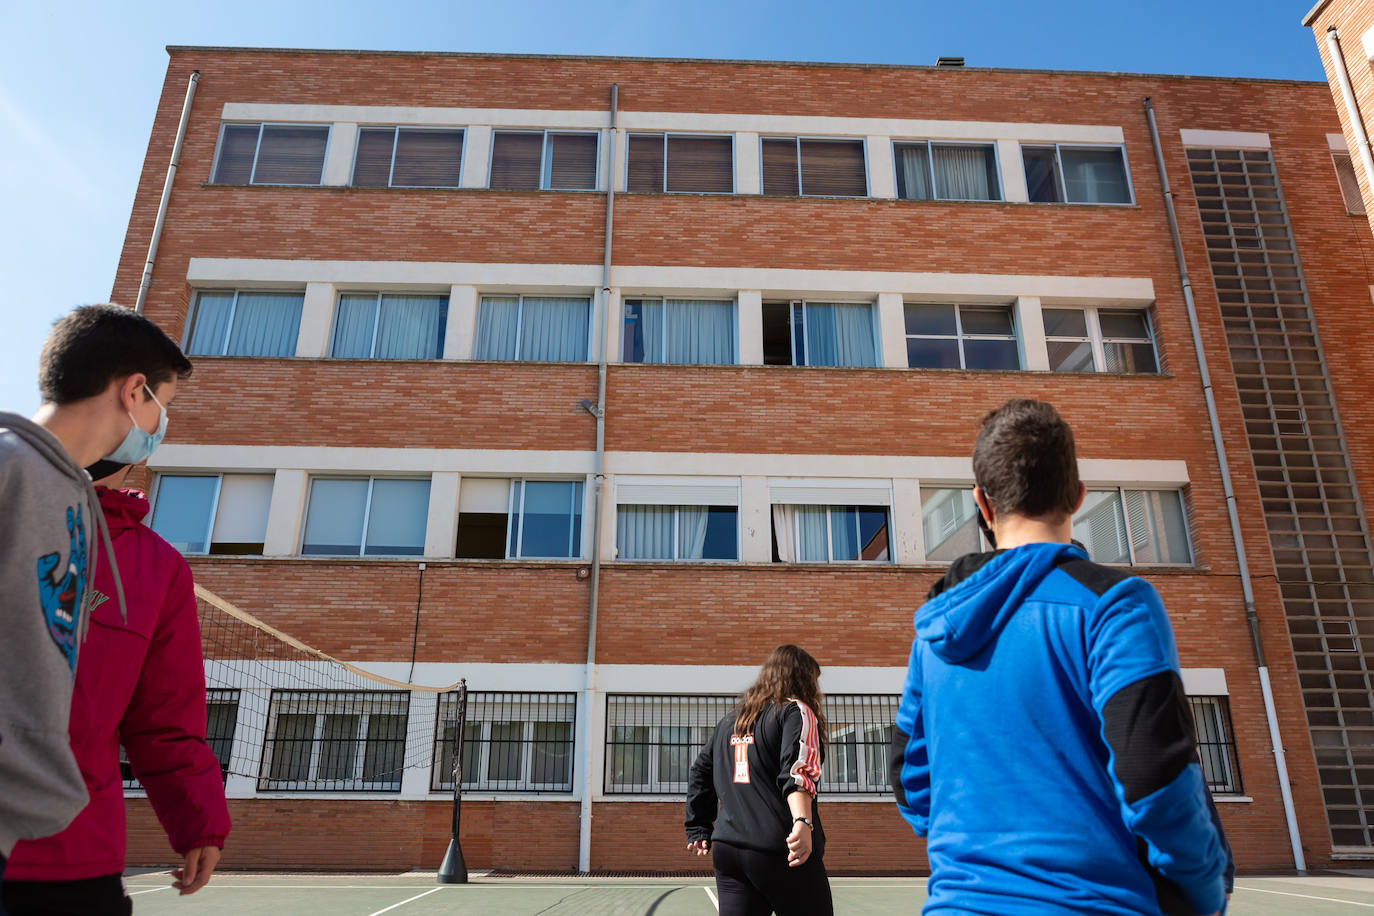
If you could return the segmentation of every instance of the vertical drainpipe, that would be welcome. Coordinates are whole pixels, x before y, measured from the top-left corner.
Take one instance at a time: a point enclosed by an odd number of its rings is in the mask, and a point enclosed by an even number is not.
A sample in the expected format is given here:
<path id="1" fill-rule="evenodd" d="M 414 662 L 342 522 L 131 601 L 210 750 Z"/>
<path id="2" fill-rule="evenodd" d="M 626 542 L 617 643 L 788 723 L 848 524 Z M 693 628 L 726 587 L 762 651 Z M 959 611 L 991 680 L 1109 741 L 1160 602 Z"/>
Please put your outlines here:
<path id="1" fill-rule="evenodd" d="M 1365 172 L 1366 184 L 1374 195 L 1374 158 L 1371 154 L 1370 142 L 1364 124 L 1358 104 L 1353 92 L 1345 62 L 1338 32 L 1336 25 L 1331 25 L 1326 33 L 1328 49 L 1358 149 L 1358 153 Z"/>
<path id="2" fill-rule="evenodd" d="M 596 644 L 600 567 L 600 546 L 603 517 L 607 364 L 606 339 L 608 329 L 614 210 L 614 167 L 617 131 L 618 85 L 613 82 L 610 93 L 610 117 L 609 148 L 606 158 L 606 208 L 601 290 L 597 320 L 593 322 L 598 358 L 598 394 L 595 406 L 584 400 L 583 407 L 596 417 L 596 448 L 593 481 L 593 516 L 587 650 L 585 669 L 584 701 L 582 705 L 583 769 L 579 840 L 579 872 L 590 871 L 592 799 L 596 776 L 593 766 L 592 706 L 597 686 L 596 673 Z"/>
<path id="3" fill-rule="evenodd" d="M 1265 712 L 1295 867 L 1300 874 L 1306 873 L 1305 858 L 1302 849 L 1286 763 L 1261 636 L 1241 527 L 1207 361 L 1200 332 L 1195 305 L 1152 103 L 1148 96 L 1143 103 L 1148 123 L 1172 240 L 1176 258 L 1214 446 L 1218 460 L 1231 532 L 1237 559 L 1247 621 L 1261 688 Z"/>
<path id="4" fill-rule="evenodd" d="M 151 282 L 158 247 L 162 231 L 192 105 L 200 75 L 199 70 L 194 70 L 190 75 L 179 123 L 150 242 L 143 273 L 134 308 L 135 314 L 142 314 Z"/>

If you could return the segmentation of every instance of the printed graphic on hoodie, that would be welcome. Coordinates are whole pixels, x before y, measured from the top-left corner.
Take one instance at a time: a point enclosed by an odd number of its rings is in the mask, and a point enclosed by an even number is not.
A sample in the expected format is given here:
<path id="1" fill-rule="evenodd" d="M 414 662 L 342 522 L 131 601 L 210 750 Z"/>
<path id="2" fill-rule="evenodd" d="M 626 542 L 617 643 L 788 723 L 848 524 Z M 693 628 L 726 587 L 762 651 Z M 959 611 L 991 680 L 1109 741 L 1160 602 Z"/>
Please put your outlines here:
<path id="1" fill-rule="evenodd" d="M 77 657 L 76 622 L 86 584 L 87 569 L 86 542 L 80 506 L 67 508 L 67 526 L 70 537 L 67 567 L 59 573 L 61 554 L 56 552 L 40 556 L 37 561 L 37 573 L 40 601 L 50 637 L 66 658 L 70 668 L 74 671 Z"/>

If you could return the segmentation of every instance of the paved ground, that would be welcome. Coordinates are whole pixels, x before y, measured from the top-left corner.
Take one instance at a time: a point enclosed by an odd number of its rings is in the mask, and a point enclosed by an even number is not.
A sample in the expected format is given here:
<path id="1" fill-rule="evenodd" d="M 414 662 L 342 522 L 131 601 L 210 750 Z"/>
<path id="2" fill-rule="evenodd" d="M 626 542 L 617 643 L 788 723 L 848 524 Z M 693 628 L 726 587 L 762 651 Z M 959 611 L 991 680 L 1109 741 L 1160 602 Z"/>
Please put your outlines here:
<path id="1" fill-rule="evenodd" d="M 246 914 L 345 916 L 434 916 L 438 914 L 467 913 L 494 916 L 613 916 L 712 916 L 716 911 L 714 886 L 709 881 L 691 879 L 493 878 L 474 873 L 468 885 L 435 885 L 433 873 L 412 872 L 398 875 L 334 875 L 220 874 L 191 900 L 179 900 L 165 873 L 132 874 L 126 879 L 138 916 L 175 913 L 181 916 L 224 916 Z M 1374 879 L 1353 873 L 1306 877 L 1253 877 L 1239 879 L 1228 916 L 1331 916 L 1374 912 Z M 925 879 L 883 878 L 831 878 L 837 914 L 918 914 L 924 894 Z"/>

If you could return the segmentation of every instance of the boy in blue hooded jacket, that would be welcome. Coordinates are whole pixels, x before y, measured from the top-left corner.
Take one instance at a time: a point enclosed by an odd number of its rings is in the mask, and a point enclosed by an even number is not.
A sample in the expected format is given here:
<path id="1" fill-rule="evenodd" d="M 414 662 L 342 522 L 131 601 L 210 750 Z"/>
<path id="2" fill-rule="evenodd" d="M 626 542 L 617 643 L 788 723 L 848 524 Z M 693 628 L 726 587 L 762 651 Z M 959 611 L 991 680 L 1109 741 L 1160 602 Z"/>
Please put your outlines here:
<path id="1" fill-rule="evenodd" d="M 1224 909 L 1230 854 L 1213 813 L 1198 758 L 1172 630 L 1159 596 L 1147 582 L 1120 570 L 1095 565 L 1071 538 L 1071 519 L 1086 493 L 1078 477 L 1072 430 L 1050 404 L 1018 398 L 985 416 L 974 451 L 975 501 L 994 551 L 960 557 L 917 612 L 909 668 L 894 732 L 892 782 L 901 813 L 919 835 L 927 836 L 931 870 L 925 914 L 1121 914 L 1214 914 Z"/>

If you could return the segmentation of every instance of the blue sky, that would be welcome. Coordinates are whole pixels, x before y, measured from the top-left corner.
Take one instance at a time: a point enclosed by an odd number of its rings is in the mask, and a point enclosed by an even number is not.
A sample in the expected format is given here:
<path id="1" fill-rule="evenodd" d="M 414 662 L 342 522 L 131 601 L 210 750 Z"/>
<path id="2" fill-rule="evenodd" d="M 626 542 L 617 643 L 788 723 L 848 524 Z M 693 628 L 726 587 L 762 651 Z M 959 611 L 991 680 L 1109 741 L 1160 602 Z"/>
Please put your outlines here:
<path id="1" fill-rule="evenodd" d="M 1324 80 L 1313 37 L 1299 22 L 1311 3 L 1273 0 L 1153 0 L 1149 3 L 998 0 L 930 3 L 923 0 L 765 0 L 676 0 L 488 0 L 414 0 L 310 2 L 244 0 L 231 4 L 147 2 L 16 3 L 0 4 L 0 33 L 9 36 L 0 63 L 0 269 L 5 281 L 0 344 L 0 409 L 31 414 L 37 407 L 36 356 L 51 322 L 74 305 L 108 299 L 163 77 L 167 44 L 632 55 L 932 64 L 939 55 L 963 55 L 971 66 L 1131 71 Z"/>

